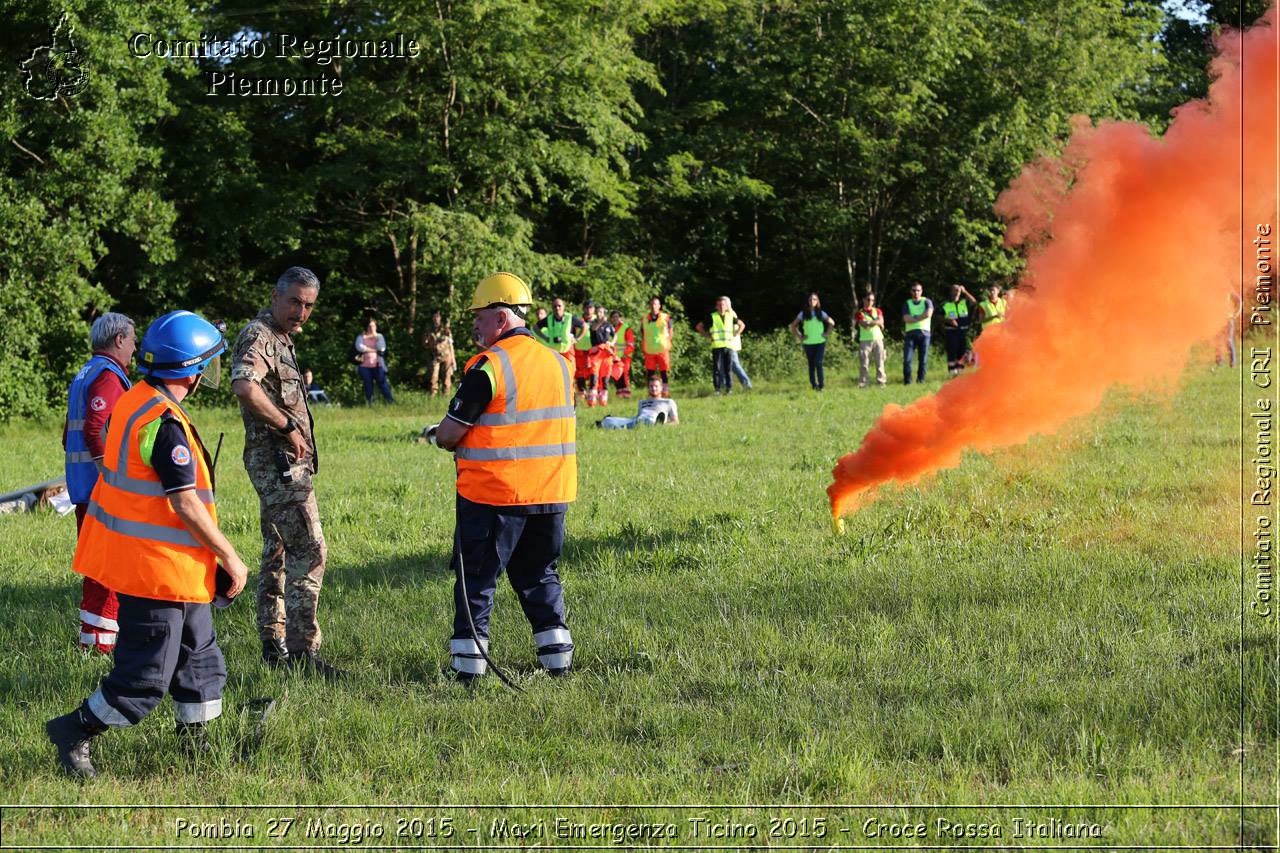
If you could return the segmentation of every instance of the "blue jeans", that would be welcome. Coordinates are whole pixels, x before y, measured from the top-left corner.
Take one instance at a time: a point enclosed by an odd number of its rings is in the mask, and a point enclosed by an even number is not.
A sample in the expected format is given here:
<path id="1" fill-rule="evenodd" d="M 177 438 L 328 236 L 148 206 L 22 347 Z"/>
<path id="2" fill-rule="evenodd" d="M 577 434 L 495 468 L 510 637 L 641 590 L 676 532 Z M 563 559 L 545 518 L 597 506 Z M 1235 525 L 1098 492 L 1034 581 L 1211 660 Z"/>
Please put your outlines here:
<path id="1" fill-rule="evenodd" d="M 743 386 L 748 390 L 752 388 L 751 380 L 740 363 L 738 351 L 733 349 L 728 349 L 729 354 L 730 366 L 733 374 L 737 376 Z"/>
<path id="2" fill-rule="evenodd" d="M 927 362 L 930 339 L 930 334 L 919 330 L 914 330 L 904 333 L 904 357 L 903 366 L 904 384 L 911 385 L 911 366 L 913 350 L 918 352 L 917 382 L 923 383 L 926 379 Z"/>
<path id="3" fill-rule="evenodd" d="M 368 405 L 373 402 L 374 388 L 376 384 L 386 402 L 390 404 L 394 402 L 389 384 L 386 378 L 386 367 L 367 367 L 359 366 L 358 371 L 363 383 L 365 397 Z"/>

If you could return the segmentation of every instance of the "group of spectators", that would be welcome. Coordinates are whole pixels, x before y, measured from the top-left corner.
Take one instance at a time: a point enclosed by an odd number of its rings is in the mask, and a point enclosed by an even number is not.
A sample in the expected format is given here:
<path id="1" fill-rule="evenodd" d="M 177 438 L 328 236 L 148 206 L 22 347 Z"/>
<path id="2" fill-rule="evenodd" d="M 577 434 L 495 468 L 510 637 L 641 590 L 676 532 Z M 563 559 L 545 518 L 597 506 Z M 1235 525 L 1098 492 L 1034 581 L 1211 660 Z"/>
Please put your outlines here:
<path id="1" fill-rule="evenodd" d="M 985 299 L 979 301 L 963 285 L 954 284 L 949 287 L 948 298 L 942 305 L 942 327 L 945 338 L 949 374 L 953 376 L 976 364 L 971 343 L 972 321 L 976 315 L 984 329 L 1003 322 L 1007 309 L 1007 300 L 999 286 L 990 286 Z M 922 284 L 913 283 L 901 312 L 904 332 L 903 384 L 912 384 L 912 362 L 916 363 L 916 382 L 924 382 L 927 375 L 927 361 L 935 308 L 932 300 L 924 296 Z M 855 315 L 855 338 L 858 344 L 860 365 L 859 388 L 868 388 L 873 365 L 876 384 L 886 385 L 884 332 L 885 316 L 872 292 L 862 296 L 861 307 Z M 828 335 L 835 326 L 834 320 L 822 309 L 818 293 L 810 293 L 806 308 L 795 317 L 788 327 L 804 347 L 809 369 L 809 381 L 814 390 L 822 391 L 825 384 L 823 364 Z M 976 306 L 976 312 L 970 312 L 970 305 Z"/>
<path id="2" fill-rule="evenodd" d="M 639 330 L 628 321 L 621 310 L 609 310 L 589 299 L 582 304 L 582 314 L 577 316 L 568 313 L 565 301 L 560 298 L 553 299 L 551 311 L 539 307 L 531 327 L 534 337 L 572 363 L 578 397 L 589 407 L 608 405 L 610 381 L 618 397 L 629 399 L 631 367 L 638 346 L 643 357 L 647 383 L 657 383 L 657 397 L 670 398 L 670 364 L 673 330 L 672 318 L 663 309 L 660 297 L 653 297 L 649 303 L 649 310 L 641 319 Z"/>
<path id="3" fill-rule="evenodd" d="M 646 381 L 658 380 L 658 398 L 669 398 L 673 323 L 656 295 L 638 324 L 631 324 L 621 310 L 609 310 L 588 298 L 578 314 L 569 313 L 564 299 L 553 299 L 550 310 L 538 308 L 530 329 L 538 340 L 565 356 L 572 366 L 578 397 L 589 407 L 608 405 L 611 382 L 616 397 L 631 398 L 630 375 L 637 348 L 642 352 Z M 941 324 L 950 376 L 977 364 L 971 347 L 976 321 L 984 328 L 1003 322 L 1008 302 L 999 286 L 991 286 L 980 300 L 961 284 L 952 284 L 941 307 Z M 719 296 L 708 319 L 695 324 L 695 331 L 710 340 L 712 385 L 716 394 L 731 394 L 735 377 L 744 389 L 751 390 L 752 382 L 740 359 L 745 322 L 735 313 L 730 296 Z M 919 282 L 912 284 L 903 307 L 903 383 L 925 382 L 936 307 Z M 865 294 L 854 319 L 860 366 L 859 385 L 886 384 L 885 315 L 873 293 Z M 810 293 L 805 307 L 787 326 L 804 348 L 812 390 L 825 389 L 825 347 L 837 323 L 822 307 L 819 293 Z M 437 310 L 420 342 L 429 362 L 427 380 L 431 395 L 450 395 L 457 366 L 451 323 Z M 376 389 L 387 403 L 395 402 L 387 378 L 387 344 L 372 318 L 354 342 L 353 353 L 367 403 L 372 403 Z M 307 381 L 314 400 L 325 393 Z"/>

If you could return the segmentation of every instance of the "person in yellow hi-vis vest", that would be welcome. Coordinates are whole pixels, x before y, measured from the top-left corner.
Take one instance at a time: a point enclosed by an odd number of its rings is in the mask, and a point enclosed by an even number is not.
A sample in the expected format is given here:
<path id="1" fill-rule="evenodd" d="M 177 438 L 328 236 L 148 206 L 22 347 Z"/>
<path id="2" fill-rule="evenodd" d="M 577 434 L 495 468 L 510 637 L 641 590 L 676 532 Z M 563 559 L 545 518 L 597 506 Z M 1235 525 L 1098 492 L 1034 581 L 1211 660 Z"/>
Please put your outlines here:
<path id="1" fill-rule="evenodd" d="M 655 295 L 650 301 L 650 312 L 643 318 L 641 342 L 647 382 L 658 376 L 662 385 L 662 397 L 670 398 L 669 373 L 671 369 L 670 356 L 673 338 L 673 325 L 670 315 L 662 309 L 661 299 Z"/>
<path id="2" fill-rule="evenodd" d="M 217 388 L 224 341 L 218 329 L 192 312 L 174 311 L 152 322 L 141 343 L 140 369 L 145 377 L 118 400 L 108 427 L 100 479 L 92 492 L 73 562 L 74 570 L 116 591 L 119 598 L 119 636 L 112 670 L 96 691 L 74 711 L 48 721 L 45 728 L 65 772 L 87 778 L 97 775 L 90 759 L 90 740 L 108 728 L 136 725 L 169 694 L 174 698 L 179 740 L 190 753 L 208 750 L 203 725 L 220 715 L 226 669 L 213 626 L 210 603 L 215 597 L 219 560 L 226 571 L 225 600 L 235 597 L 245 585 L 247 568 L 219 528 L 214 499 L 214 475 L 210 456 L 182 403 L 202 381 Z"/>
<path id="3" fill-rule="evenodd" d="M 575 648 L 565 618 L 563 591 L 557 568 L 563 542 L 565 512 L 577 494 L 576 423 L 568 361 L 539 343 L 524 321 L 533 298 L 527 283 L 511 273 L 496 273 L 479 282 L 470 309 L 475 315 L 475 332 L 484 349 L 467 363 L 462 381 L 445 419 L 427 434 L 439 447 L 455 453 L 457 472 L 456 531 L 452 564 L 455 574 L 453 634 L 450 643 L 450 670 L 464 684 L 485 674 L 490 618 L 498 578 L 505 570 L 530 623 L 539 664 L 553 677 L 569 673 Z"/>
<path id="4" fill-rule="evenodd" d="M 867 388 L 869 383 L 869 367 L 874 358 L 877 385 L 882 386 L 886 385 L 887 379 L 885 369 L 885 351 L 883 338 L 884 312 L 875 305 L 876 299 L 874 293 L 868 292 L 862 297 L 861 308 L 855 316 L 857 329 L 856 338 L 859 346 L 860 366 L 859 388 Z"/>
<path id="5" fill-rule="evenodd" d="M 968 335 L 970 323 L 969 303 L 977 304 L 977 300 L 963 285 L 956 283 L 949 286 L 948 299 L 942 304 L 944 339 L 947 354 L 949 375 L 957 375 L 963 371 L 969 359 L 969 350 Z"/>
<path id="6" fill-rule="evenodd" d="M 736 372 L 746 388 L 751 389 L 750 381 L 737 359 L 736 354 L 741 347 L 741 335 L 746 326 L 733 310 L 729 296 L 719 296 L 716 301 L 716 310 L 711 315 L 709 324 L 699 322 L 694 329 L 711 340 L 713 364 L 713 385 L 716 393 L 731 393 L 732 375 Z"/>
<path id="7" fill-rule="evenodd" d="M 981 324 L 983 329 L 1000 324 L 1004 321 L 1007 309 L 1007 300 L 1001 297 L 1002 291 L 998 285 L 992 285 L 988 290 L 987 298 L 978 303 Z"/>
<path id="8" fill-rule="evenodd" d="M 923 297 L 923 286 L 917 281 L 910 286 L 910 297 L 904 304 L 902 314 L 904 325 L 904 357 L 903 366 L 904 384 L 911 385 L 911 364 L 913 351 L 918 354 L 917 382 L 922 383 L 926 380 L 928 354 L 931 334 L 931 320 L 933 312 L 933 304 L 930 299 Z"/>

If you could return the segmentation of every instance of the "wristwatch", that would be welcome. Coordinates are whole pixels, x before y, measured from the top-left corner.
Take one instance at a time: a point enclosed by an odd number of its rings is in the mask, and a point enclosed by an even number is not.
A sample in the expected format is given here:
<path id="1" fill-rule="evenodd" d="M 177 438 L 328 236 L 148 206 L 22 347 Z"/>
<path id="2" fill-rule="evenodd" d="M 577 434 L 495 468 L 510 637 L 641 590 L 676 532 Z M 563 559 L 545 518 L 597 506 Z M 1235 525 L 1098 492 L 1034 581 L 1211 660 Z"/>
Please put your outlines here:
<path id="1" fill-rule="evenodd" d="M 298 424 L 296 422 L 291 416 L 287 416 L 286 424 L 283 427 L 277 428 L 277 432 L 282 435 L 286 435 L 294 431 L 298 428 Z"/>

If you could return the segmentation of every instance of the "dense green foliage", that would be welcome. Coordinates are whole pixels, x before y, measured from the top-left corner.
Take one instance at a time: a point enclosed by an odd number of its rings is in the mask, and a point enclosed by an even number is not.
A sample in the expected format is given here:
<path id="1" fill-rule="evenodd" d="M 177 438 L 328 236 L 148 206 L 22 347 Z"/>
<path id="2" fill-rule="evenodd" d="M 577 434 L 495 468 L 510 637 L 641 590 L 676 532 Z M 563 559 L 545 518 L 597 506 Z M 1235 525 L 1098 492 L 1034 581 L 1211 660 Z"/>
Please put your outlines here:
<path id="1" fill-rule="evenodd" d="M 207 768 L 190 768 L 176 752 L 168 703 L 134 730 L 110 732 L 95 746 L 103 779 L 82 787 L 59 777 L 40 725 L 91 692 L 105 667 L 73 650 L 78 587 L 68 568 L 75 524 L 43 513 L 0 518 L 0 800 L 10 803 L 597 803 L 605 810 L 505 809 L 506 817 L 685 822 L 689 813 L 609 803 L 989 803 L 978 810 L 918 809 L 909 817 L 982 820 L 1075 815 L 1107 826 L 1102 845 L 1236 845 L 1243 815 L 1236 809 L 1017 809 L 996 804 L 1264 803 L 1275 789 L 1275 658 L 1265 619 L 1242 622 L 1238 543 L 1239 373 L 1199 371 L 1181 395 L 1109 399 L 1101 418 L 988 458 L 974 456 L 924 486 L 891 493 L 849 519 L 846 537 L 833 537 L 824 494 L 831 466 L 888 402 L 907 403 L 917 387 L 858 391 L 843 370 L 823 396 L 803 389 L 716 398 L 677 386 L 682 425 L 617 434 L 588 428 L 599 409 L 580 412 L 580 497 L 570 511 L 563 572 L 579 673 L 560 683 L 537 674 L 528 628 L 505 581 L 494 612 L 492 654 L 528 691 L 518 696 L 492 680 L 471 694 L 442 677 L 451 617 L 450 543 L 454 494 L 451 456 L 410 439 L 444 404 L 413 400 L 389 409 L 320 409 L 317 421 L 324 468 L 316 483 L 330 556 L 320 614 L 329 658 L 355 671 L 353 682 L 337 687 L 284 677 L 260 664 L 251 600 L 216 616 L 230 671 L 225 716 L 213 726 L 218 753 Z M 218 819 L 220 812 L 4 810 L 9 844 L 173 844 L 175 818 Z M 232 408 L 197 413 L 203 434 L 227 433 L 219 475 L 220 516 L 237 550 L 252 563 L 260 547 L 257 500 L 238 462 L 243 431 Z M 46 422 L 0 427 L 0 469 L 31 483 L 62 464 Z M 261 749 L 243 764 L 235 756 L 252 727 L 245 705 L 260 695 L 281 698 Z M 906 819 L 901 809 L 735 811 L 735 820 L 762 821 L 766 816 Z M 1248 813 L 1244 846 L 1273 844 L 1274 811 Z M 389 819 L 408 814 L 336 809 L 326 818 Z M 500 813 L 462 810 L 449 816 L 485 828 Z M 263 822 L 271 814 L 235 811 L 226 816 Z M 853 834 L 826 843 L 879 843 Z M 486 833 L 465 843 L 503 844 Z"/>
<path id="2" fill-rule="evenodd" d="M 418 342 L 426 314 L 441 307 L 463 326 L 462 301 L 485 271 L 509 267 L 531 280 L 540 299 L 592 297 L 635 314 L 654 291 L 683 306 L 682 324 L 709 312 L 714 295 L 727 291 L 753 330 L 782 326 L 814 288 L 845 324 L 856 292 L 869 288 L 893 305 L 913 278 L 935 293 L 950 280 L 986 285 L 1016 272 L 991 203 L 1025 161 L 1062 140 L 1072 113 L 1163 122 L 1170 106 L 1203 90 L 1208 28 L 1223 9 L 1205 7 L 1206 23 L 1187 24 L 1151 2 L 1072 0 L 1037 2 L 830 0 L 581 3 L 513 0 L 268 7 L 242 0 L 188 5 L 167 0 L 70 0 L 60 5 L 7 1 L 0 69 L 0 418 L 29 415 L 61 402 L 67 379 L 87 352 L 84 323 L 111 306 L 146 322 L 173 307 L 189 307 L 237 325 L 254 314 L 278 273 L 295 262 L 317 269 L 330 321 L 310 347 L 318 373 L 345 384 L 350 342 L 366 316 L 378 317 L 391 340 L 393 381 L 412 383 L 423 365 Z M 276 36 L 417 39 L 416 59 L 166 58 L 130 54 L 130 34 L 166 39 L 271 40 Z M 24 91 L 17 63 L 40 44 L 63 9 L 88 80 L 84 90 L 40 101 Z M 210 97 L 214 73 L 267 78 L 323 76 L 346 84 L 340 97 Z"/>

